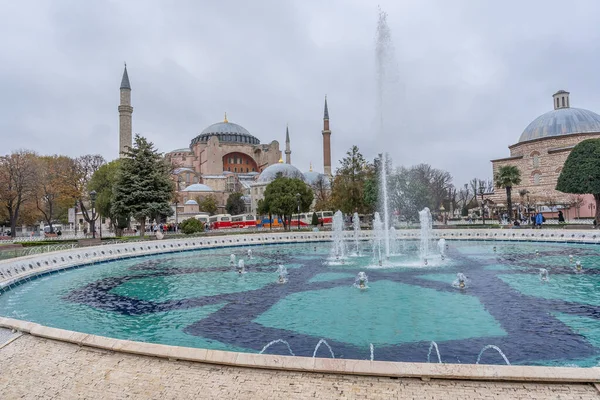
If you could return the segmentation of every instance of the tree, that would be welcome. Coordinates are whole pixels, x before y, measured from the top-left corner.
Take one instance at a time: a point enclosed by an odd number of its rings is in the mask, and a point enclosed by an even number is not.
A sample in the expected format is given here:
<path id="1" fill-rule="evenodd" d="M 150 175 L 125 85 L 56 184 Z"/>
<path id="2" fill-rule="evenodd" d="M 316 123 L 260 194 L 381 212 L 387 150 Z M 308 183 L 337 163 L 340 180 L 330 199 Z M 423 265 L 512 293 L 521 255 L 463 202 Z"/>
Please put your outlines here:
<path id="1" fill-rule="evenodd" d="M 319 220 L 317 215 L 316 212 L 313 212 L 312 216 L 311 223 L 313 226 L 318 226 L 319 224 Z"/>
<path id="2" fill-rule="evenodd" d="M 117 159 L 101 166 L 95 171 L 87 186 L 88 191 L 93 190 L 97 192 L 97 196 L 95 204 L 98 214 L 109 218 L 117 236 L 122 236 L 122 230 L 128 226 L 129 222 L 129 214 L 119 215 L 114 213 L 112 208 L 113 200 L 113 188 L 116 182 L 120 169 L 122 163 L 122 159 Z"/>
<path id="3" fill-rule="evenodd" d="M 92 190 L 88 188 L 88 184 L 94 174 L 100 167 L 106 163 L 104 159 L 101 155 L 91 155 L 89 154 L 76 158 L 74 164 L 75 168 L 73 172 L 70 176 L 69 183 L 75 195 L 74 201 L 76 200 L 83 217 L 90 225 L 92 232 L 95 228 L 95 222 L 98 218 L 99 214 L 94 215 L 90 214 L 91 208 L 91 199 L 89 194 Z"/>
<path id="4" fill-rule="evenodd" d="M 44 156 L 37 158 L 36 169 L 37 167 L 35 190 L 35 203 L 45 222 L 50 227 L 50 233 L 54 233 L 53 223 L 59 214 L 64 212 L 73 205 L 73 201 L 77 194 L 74 189 L 70 184 L 76 169 L 74 160 L 65 156 L 53 155 L 55 156 Z"/>
<path id="5" fill-rule="evenodd" d="M 194 218 L 190 218 L 183 221 L 182 222 L 180 226 L 181 231 L 185 234 L 190 234 L 199 233 L 204 231 L 204 224 L 200 221 Z"/>
<path id="6" fill-rule="evenodd" d="M 345 213 L 354 213 L 352 212 L 367 213 L 370 211 L 370 207 L 365 201 L 364 191 L 365 187 L 364 183 L 368 176 L 370 171 L 370 165 L 364 158 L 357 146 L 353 146 L 346 154 L 346 157 L 340 161 L 341 165 L 337 170 L 332 186 L 331 200 L 334 209 L 338 209 Z"/>
<path id="7" fill-rule="evenodd" d="M 217 200 L 215 196 L 213 195 L 208 195 L 203 198 L 202 199 L 198 198 L 199 210 L 203 212 L 209 213 L 209 215 L 214 215 L 217 211 L 218 207 L 217 204 Z"/>
<path id="8" fill-rule="evenodd" d="M 328 177 L 324 175 L 321 175 L 312 183 L 311 188 L 313 192 L 315 200 L 315 210 L 322 211 L 331 210 L 331 185 L 330 181 Z"/>
<path id="9" fill-rule="evenodd" d="M 246 208 L 245 206 L 245 202 L 243 198 L 243 193 L 238 192 L 230 194 L 227 200 L 226 205 L 226 209 L 228 213 L 232 215 L 236 215 L 243 214 Z"/>
<path id="10" fill-rule="evenodd" d="M 519 169 L 515 166 L 510 165 L 506 165 L 500 167 L 494 178 L 495 184 L 497 188 L 506 188 L 507 204 L 507 208 L 508 212 L 509 220 L 512 220 L 513 216 L 512 205 L 512 200 L 511 195 L 512 187 L 521 183 L 521 174 Z"/>
<path id="11" fill-rule="evenodd" d="M 575 194 L 593 194 L 596 205 L 595 220 L 600 222 L 600 139 L 589 139 L 581 142 L 574 147 L 564 164 L 557 182 L 556 190 L 566 193 Z"/>
<path id="12" fill-rule="evenodd" d="M 309 210 L 313 200 L 313 193 L 309 186 L 300 179 L 296 178 L 278 177 L 268 184 L 264 193 L 264 200 L 261 204 L 261 211 L 268 211 L 268 215 L 278 215 L 282 217 L 285 229 L 289 224 L 292 214 L 298 211 L 298 205 L 300 208 L 300 212 L 305 212 Z"/>
<path id="13" fill-rule="evenodd" d="M 170 177 L 170 169 L 162 156 L 154 148 L 153 143 L 149 142 L 143 137 L 136 134 L 133 146 L 125 153 L 126 157 L 122 159 L 122 164 L 113 189 L 113 203 L 111 207 L 112 212 L 117 215 L 132 215 L 140 224 L 140 234 L 144 236 L 146 219 L 163 215 L 168 216 L 172 214 L 171 201 L 173 197 L 174 185 Z"/>
<path id="14" fill-rule="evenodd" d="M 11 228 L 11 236 L 16 238 L 16 226 L 20 211 L 24 203 L 35 195 L 36 172 L 36 154 L 26 150 L 20 150 L 8 155 L 0 157 L 0 204 L 7 212 Z"/>

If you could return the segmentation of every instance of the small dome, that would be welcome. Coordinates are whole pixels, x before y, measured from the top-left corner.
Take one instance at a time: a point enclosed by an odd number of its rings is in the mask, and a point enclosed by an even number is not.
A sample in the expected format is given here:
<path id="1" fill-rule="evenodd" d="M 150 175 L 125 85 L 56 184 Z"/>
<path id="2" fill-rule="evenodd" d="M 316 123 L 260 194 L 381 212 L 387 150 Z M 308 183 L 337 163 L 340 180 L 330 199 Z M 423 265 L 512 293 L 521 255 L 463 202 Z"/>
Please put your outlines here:
<path id="1" fill-rule="evenodd" d="M 532 121 L 523 132 L 520 137 L 519 142 L 548 137 L 553 137 L 571 134 L 582 133 L 600 132 L 600 115 L 586 109 L 572 108 L 559 108 L 544 114 Z"/>
<path id="2" fill-rule="evenodd" d="M 310 171 L 304 172 L 305 181 L 310 185 L 313 185 L 322 177 L 327 186 L 329 186 L 330 182 L 329 178 L 325 175 L 319 172 L 310 170 L 312 171 Z"/>
<path id="3" fill-rule="evenodd" d="M 185 205 L 198 205 L 198 203 L 194 200 L 187 200 L 185 203 Z"/>
<path id="4" fill-rule="evenodd" d="M 206 185 L 197 183 L 198 184 L 193 184 L 186 187 L 183 191 L 188 192 L 211 192 L 214 190 L 213 189 Z"/>
<path id="5" fill-rule="evenodd" d="M 268 183 L 274 180 L 277 176 L 279 174 L 284 177 L 293 178 L 297 178 L 305 181 L 305 177 L 299 169 L 295 167 L 290 164 L 280 163 L 275 164 L 271 165 L 261 172 L 256 182 L 263 183 Z"/>
<path id="6" fill-rule="evenodd" d="M 219 141 L 224 142 L 246 144 L 255 145 L 260 144 L 260 141 L 255 137 L 245 128 L 237 124 L 226 121 L 213 124 L 206 128 L 195 138 L 191 142 L 190 147 L 197 143 L 206 143 L 211 137 L 216 136 L 218 137 Z"/>
<path id="7" fill-rule="evenodd" d="M 166 154 L 177 153 L 190 153 L 193 151 L 189 148 L 179 148 L 181 149 L 176 149 L 169 152 Z"/>

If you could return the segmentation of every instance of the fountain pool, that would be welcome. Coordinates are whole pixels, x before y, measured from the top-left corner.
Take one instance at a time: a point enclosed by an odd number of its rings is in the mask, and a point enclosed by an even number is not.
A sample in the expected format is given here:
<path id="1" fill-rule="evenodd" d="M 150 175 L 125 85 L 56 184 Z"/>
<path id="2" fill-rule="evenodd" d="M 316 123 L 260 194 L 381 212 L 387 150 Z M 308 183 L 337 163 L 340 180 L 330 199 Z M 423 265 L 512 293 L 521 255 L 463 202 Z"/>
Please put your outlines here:
<path id="1" fill-rule="evenodd" d="M 329 265 L 331 243 L 307 243 L 253 246 L 253 258 L 245 259 L 243 275 L 230 265 L 231 253 L 239 259 L 247 255 L 248 247 L 198 250 L 127 259 L 88 266 L 38 278 L 9 289 L 0 295 L 0 315 L 49 326 L 116 338 L 184 346 L 272 354 L 307 356 L 364 359 L 399 361 L 438 362 L 437 352 L 432 355 L 430 346 L 434 341 L 442 363 L 474 363 L 505 364 L 504 354 L 511 364 L 596 366 L 600 360 L 600 248 L 588 245 L 548 243 L 448 241 L 445 262 L 426 266 L 419 262 L 420 242 L 407 240 L 401 257 L 392 255 L 387 266 L 380 268 L 374 265 L 371 244 L 365 241 L 359 243 L 361 256 L 347 257 L 344 264 Z M 368 290 L 358 290 L 353 285 L 359 271 L 368 274 Z M 451 286 L 459 272 L 467 276 L 470 282 L 462 291 Z M 586 267 L 579 274 L 568 261 L 571 253 Z M 539 271 L 543 266 L 553 278 L 540 283 Z M 287 267 L 286 285 L 278 282 L 282 270 L 279 265 Z"/>

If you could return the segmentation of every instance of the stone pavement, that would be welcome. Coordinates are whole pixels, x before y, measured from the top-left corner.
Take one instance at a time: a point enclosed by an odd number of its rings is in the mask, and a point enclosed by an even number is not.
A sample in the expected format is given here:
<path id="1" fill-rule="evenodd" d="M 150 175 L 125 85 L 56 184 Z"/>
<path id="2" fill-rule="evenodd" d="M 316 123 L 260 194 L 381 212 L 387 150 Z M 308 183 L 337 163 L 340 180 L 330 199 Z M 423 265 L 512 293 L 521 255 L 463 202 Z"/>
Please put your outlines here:
<path id="1" fill-rule="evenodd" d="M 328 399 L 466 399 L 470 400 L 509 399 L 600 399 L 600 392 L 591 384 L 552 384 L 485 382 L 474 381 L 401 379 L 265 370 L 222 366 L 169 360 L 94 349 L 32 336 L 25 334 L 0 349 L 0 399 L 231 399 L 303 399 L 307 398 Z"/>

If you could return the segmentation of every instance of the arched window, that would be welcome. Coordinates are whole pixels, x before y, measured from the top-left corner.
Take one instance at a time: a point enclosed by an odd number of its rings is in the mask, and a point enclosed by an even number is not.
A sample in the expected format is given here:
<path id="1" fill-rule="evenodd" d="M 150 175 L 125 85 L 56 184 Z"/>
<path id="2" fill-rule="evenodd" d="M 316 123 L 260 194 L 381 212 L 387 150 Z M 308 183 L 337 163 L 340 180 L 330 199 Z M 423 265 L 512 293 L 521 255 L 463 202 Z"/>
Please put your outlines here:
<path id="1" fill-rule="evenodd" d="M 559 98 L 557 98 L 556 101 L 556 107 L 559 108 Z"/>
<path id="2" fill-rule="evenodd" d="M 565 99 L 566 98 L 562 97 L 562 107 L 565 107 Z"/>
<path id="3" fill-rule="evenodd" d="M 539 166 L 539 152 L 536 151 L 531 153 L 532 163 L 533 168 L 538 168 Z"/>
<path id="4" fill-rule="evenodd" d="M 541 175 L 538 171 L 537 173 L 535 173 L 533 177 L 534 183 L 535 185 L 539 185 L 541 180 Z"/>

